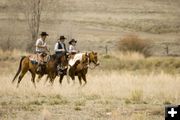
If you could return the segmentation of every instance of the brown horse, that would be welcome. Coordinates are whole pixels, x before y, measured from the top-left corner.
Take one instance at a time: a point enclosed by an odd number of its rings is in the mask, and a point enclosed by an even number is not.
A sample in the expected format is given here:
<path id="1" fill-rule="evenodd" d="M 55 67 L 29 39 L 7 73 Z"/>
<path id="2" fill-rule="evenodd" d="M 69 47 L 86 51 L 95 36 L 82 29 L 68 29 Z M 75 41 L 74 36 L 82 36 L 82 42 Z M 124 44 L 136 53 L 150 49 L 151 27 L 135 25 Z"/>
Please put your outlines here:
<path id="1" fill-rule="evenodd" d="M 94 63 L 95 67 L 94 68 L 99 65 L 98 57 L 96 52 L 92 52 L 88 53 L 84 53 L 83 55 L 83 59 L 80 61 L 76 61 L 76 63 L 71 67 L 70 67 L 69 71 L 69 75 L 73 81 L 74 83 L 75 77 L 76 76 L 78 76 L 79 81 L 80 85 L 82 85 L 82 81 L 81 80 L 83 79 L 85 83 L 84 83 L 83 87 L 87 82 L 86 75 L 88 71 L 88 68 L 90 68 L 90 64 L 93 63 Z M 68 74 L 67 73 L 65 70 L 64 74 L 60 75 L 59 83 L 62 84 L 63 77 Z"/>
<path id="2" fill-rule="evenodd" d="M 43 70 L 41 72 L 37 72 L 37 70 L 38 64 L 33 64 L 33 63 L 29 58 L 29 56 L 24 56 L 21 58 L 18 70 L 12 81 L 12 84 L 18 76 L 19 74 L 18 84 L 17 82 L 17 86 L 18 88 L 21 81 L 24 76 L 28 71 L 30 72 L 32 77 L 31 80 L 33 82 L 35 89 L 36 87 L 35 80 L 36 74 L 38 74 L 40 79 L 44 74 L 48 74 L 48 75 L 50 79 L 50 81 L 54 81 L 52 80 L 55 79 L 57 72 L 57 65 L 61 63 L 64 64 L 65 64 L 66 58 L 66 56 L 64 55 L 60 57 L 59 57 L 55 55 L 50 55 L 50 57 L 48 61 L 45 65 L 42 66 Z"/>

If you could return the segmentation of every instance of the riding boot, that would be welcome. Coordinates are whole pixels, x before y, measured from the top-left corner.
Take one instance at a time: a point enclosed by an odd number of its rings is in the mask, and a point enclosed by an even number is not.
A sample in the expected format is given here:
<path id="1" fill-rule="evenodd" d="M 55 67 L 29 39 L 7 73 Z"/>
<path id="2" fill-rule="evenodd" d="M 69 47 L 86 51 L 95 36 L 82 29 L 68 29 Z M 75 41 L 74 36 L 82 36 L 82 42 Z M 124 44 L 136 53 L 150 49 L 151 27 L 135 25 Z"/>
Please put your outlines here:
<path id="1" fill-rule="evenodd" d="M 38 63 L 37 71 L 39 74 L 42 70 L 41 65 L 42 64 Z"/>

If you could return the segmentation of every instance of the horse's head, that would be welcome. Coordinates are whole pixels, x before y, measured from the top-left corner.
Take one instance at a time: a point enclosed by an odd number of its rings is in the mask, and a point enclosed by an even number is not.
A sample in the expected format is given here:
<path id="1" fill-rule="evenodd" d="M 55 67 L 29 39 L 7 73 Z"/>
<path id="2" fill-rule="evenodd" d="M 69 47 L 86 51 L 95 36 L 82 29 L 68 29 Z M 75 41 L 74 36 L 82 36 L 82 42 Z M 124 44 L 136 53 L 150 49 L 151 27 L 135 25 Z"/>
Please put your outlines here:
<path id="1" fill-rule="evenodd" d="M 97 52 L 92 52 L 94 51 L 91 52 L 88 54 L 89 58 L 89 64 L 92 63 L 93 63 L 97 66 L 100 64 L 98 60 L 98 56 Z"/>

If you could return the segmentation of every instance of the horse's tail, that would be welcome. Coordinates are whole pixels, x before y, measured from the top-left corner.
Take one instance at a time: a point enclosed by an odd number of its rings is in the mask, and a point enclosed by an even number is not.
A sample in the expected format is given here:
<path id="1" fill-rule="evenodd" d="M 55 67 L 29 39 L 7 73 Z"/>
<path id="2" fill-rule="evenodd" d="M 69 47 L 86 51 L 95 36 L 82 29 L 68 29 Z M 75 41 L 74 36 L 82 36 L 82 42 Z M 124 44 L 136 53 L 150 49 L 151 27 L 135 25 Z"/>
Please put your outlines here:
<path id="1" fill-rule="evenodd" d="M 20 59 L 19 67 L 16 74 L 13 79 L 12 82 L 13 83 L 21 71 L 22 62 L 25 57 L 26 56 L 22 56 L 21 61 Z"/>

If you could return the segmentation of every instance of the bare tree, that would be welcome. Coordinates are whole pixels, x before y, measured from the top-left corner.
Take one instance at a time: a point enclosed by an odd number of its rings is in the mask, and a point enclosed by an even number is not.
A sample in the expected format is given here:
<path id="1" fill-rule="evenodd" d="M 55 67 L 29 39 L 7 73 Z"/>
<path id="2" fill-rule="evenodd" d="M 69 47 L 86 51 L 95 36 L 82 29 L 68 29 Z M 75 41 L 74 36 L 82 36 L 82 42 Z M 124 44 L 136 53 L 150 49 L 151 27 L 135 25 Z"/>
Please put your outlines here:
<path id="1" fill-rule="evenodd" d="M 34 43 L 38 36 L 40 26 L 41 16 L 42 8 L 43 0 L 19 0 L 18 3 L 19 1 L 19 6 L 20 4 L 23 12 L 23 13 L 25 16 L 28 23 L 28 26 L 31 37 L 31 39 L 28 43 L 27 48 L 27 50 L 32 52 L 32 51 L 34 47 Z"/>

